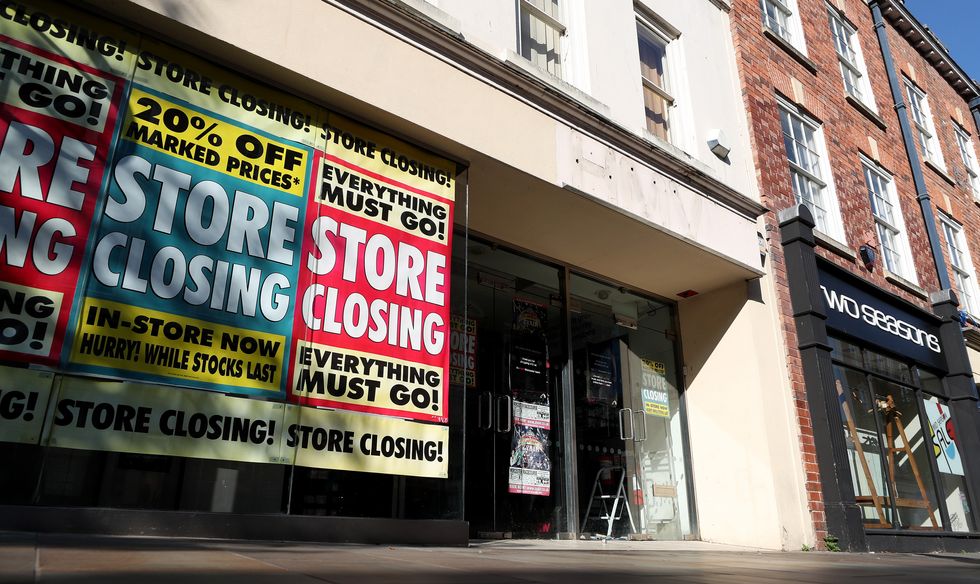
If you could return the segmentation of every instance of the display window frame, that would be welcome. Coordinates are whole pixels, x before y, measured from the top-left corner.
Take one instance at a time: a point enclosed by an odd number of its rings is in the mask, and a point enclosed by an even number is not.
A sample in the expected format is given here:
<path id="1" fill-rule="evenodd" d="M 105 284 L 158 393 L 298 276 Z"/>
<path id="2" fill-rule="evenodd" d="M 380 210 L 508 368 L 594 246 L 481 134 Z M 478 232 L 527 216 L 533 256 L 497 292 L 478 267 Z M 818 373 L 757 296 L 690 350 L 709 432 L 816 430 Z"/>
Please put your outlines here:
<path id="1" fill-rule="evenodd" d="M 873 380 L 895 385 L 913 392 L 916 404 L 915 413 L 919 421 L 929 420 L 924 401 L 933 397 L 945 406 L 949 400 L 942 388 L 928 389 L 922 381 L 924 372 L 936 379 L 941 386 L 944 380 L 942 373 L 930 369 L 905 356 L 898 355 L 880 347 L 871 345 L 858 338 L 833 330 L 828 330 L 828 341 L 832 349 L 830 356 L 834 370 L 833 377 L 837 378 L 837 372 L 852 371 L 862 376 L 869 384 Z M 922 533 L 934 536 L 976 536 L 979 532 L 977 526 L 977 494 L 971 491 L 967 493 L 971 522 L 974 527 L 972 531 L 954 530 L 951 525 L 945 490 L 936 457 L 927 455 L 929 473 L 928 494 L 935 498 L 937 517 L 941 524 L 938 528 L 921 531 L 913 527 L 903 525 L 894 519 L 900 516 L 893 497 L 887 492 L 883 494 L 883 499 L 888 506 L 886 515 L 890 518 L 890 527 L 871 527 L 866 520 L 863 529 L 869 534 Z M 910 377 L 905 379 L 868 367 L 867 356 L 869 352 L 906 367 Z M 843 356 L 840 350 L 843 342 L 859 350 L 861 360 L 859 364 Z M 875 426 L 879 443 L 885 434 L 880 415 L 875 415 Z M 841 465 L 847 469 L 851 479 L 862 470 L 852 468 L 853 460 L 843 460 Z M 889 483 L 895 483 L 887 470 L 887 465 L 882 463 L 882 480 Z M 951 420 L 957 436 L 962 428 L 962 421 L 955 417 Z M 968 466 L 963 469 L 967 476 L 972 472 Z M 850 503 L 861 507 L 854 497 Z M 878 456 L 885 458 L 884 451 L 880 449 Z M 841 427 L 847 432 L 846 419 Z"/>

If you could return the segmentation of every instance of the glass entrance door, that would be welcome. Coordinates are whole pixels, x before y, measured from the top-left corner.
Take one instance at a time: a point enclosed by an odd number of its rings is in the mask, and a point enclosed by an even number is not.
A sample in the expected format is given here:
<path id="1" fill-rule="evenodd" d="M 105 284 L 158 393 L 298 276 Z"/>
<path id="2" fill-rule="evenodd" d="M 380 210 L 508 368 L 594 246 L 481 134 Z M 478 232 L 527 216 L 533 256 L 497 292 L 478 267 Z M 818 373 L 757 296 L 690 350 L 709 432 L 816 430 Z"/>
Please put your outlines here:
<path id="1" fill-rule="evenodd" d="M 466 303 L 458 298 L 454 310 L 475 332 L 473 370 L 468 372 L 466 447 L 466 515 L 474 538 L 516 537 L 546 537 L 563 530 L 561 515 L 564 505 L 562 442 L 560 432 L 560 374 L 564 363 L 562 307 L 557 268 L 471 240 L 458 239 L 456 249 L 467 248 L 469 262 L 465 277 Z M 453 285 L 454 290 L 464 290 L 463 281 Z"/>
<path id="2" fill-rule="evenodd" d="M 570 281 L 573 356 L 580 532 L 598 537 L 681 539 L 691 533 L 688 491 L 671 306 L 629 293 L 612 286 L 572 274 Z"/>

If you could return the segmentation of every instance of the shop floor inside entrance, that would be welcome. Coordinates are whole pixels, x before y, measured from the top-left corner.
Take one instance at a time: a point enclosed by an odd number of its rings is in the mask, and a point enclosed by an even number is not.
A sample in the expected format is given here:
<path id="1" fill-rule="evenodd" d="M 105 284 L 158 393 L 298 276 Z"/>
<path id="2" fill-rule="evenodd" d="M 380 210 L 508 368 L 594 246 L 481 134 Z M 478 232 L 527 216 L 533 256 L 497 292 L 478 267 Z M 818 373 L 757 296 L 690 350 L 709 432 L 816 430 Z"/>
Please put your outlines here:
<path id="1" fill-rule="evenodd" d="M 464 583 L 469 584 L 512 583 L 572 584 L 695 583 L 792 583 L 837 584 L 848 582 L 901 584 L 925 582 L 962 583 L 980 581 L 980 554 L 855 554 L 816 552 L 768 552 L 700 542 L 621 542 L 514 540 L 475 543 L 467 548 L 408 547 L 377 545 L 324 545 L 287 543 L 43 535 L 0 533 L 0 583 L 145 584 L 176 582 L 181 584 L 304 583 L 366 584 L 381 583 L 420 584 Z"/>

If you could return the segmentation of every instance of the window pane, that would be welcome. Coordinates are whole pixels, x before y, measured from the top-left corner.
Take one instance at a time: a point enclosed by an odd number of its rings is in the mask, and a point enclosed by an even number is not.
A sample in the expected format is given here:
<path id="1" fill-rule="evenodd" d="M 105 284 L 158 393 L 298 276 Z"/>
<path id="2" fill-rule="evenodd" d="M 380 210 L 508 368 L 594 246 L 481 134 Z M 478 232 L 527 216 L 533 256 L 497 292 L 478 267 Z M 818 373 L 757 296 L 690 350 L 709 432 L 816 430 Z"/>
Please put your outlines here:
<path id="1" fill-rule="evenodd" d="M 832 348 L 832 358 L 839 360 L 847 364 L 859 367 L 863 367 L 863 360 L 860 347 L 849 342 L 832 337 L 828 340 Z"/>
<path id="2" fill-rule="evenodd" d="M 950 519 L 950 530 L 960 532 L 975 531 L 975 521 L 970 507 L 964 469 L 956 439 L 956 434 L 951 412 L 947 405 L 942 403 L 936 397 L 930 397 L 924 400 L 925 409 L 929 422 L 936 460 L 940 475 L 940 483 Z"/>
<path id="3" fill-rule="evenodd" d="M 847 448 L 847 453 L 856 502 L 861 509 L 864 522 L 867 527 L 890 527 L 892 523 L 892 510 L 888 504 L 889 484 L 886 480 L 884 458 L 873 411 L 874 405 L 864 374 L 835 365 L 834 370 Z"/>
<path id="4" fill-rule="evenodd" d="M 669 141 L 668 122 L 668 104 L 664 98 L 651 88 L 643 86 L 645 112 L 647 123 L 647 127 L 651 133 L 665 141 Z"/>
<path id="5" fill-rule="evenodd" d="M 641 68 L 641 75 L 648 81 L 661 88 L 666 90 L 665 71 L 666 43 L 642 25 L 638 25 L 639 52 Z"/>
<path id="6" fill-rule="evenodd" d="M 899 526 L 910 528 L 941 529 L 935 486 L 929 458 L 933 455 L 932 440 L 923 433 L 929 428 L 919 416 L 918 401 L 914 391 L 894 383 L 871 377 L 870 382 L 875 402 L 874 408 L 883 431 L 883 444 L 890 483 L 890 490 L 893 494 Z"/>
<path id="7" fill-rule="evenodd" d="M 865 368 L 871 371 L 896 380 L 902 382 L 910 384 L 914 382 L 911 371 L 908 365 L 886 356 L 870 350 L 865 350 Z"/>

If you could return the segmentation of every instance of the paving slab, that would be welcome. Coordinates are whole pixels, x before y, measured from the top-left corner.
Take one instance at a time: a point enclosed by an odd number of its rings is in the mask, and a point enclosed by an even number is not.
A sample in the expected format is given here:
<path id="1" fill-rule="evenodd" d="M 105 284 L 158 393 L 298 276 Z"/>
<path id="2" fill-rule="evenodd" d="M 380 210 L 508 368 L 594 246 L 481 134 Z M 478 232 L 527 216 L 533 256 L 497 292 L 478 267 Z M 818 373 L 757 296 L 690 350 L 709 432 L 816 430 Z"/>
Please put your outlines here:
<path id="1" fill-rule="evenodd" d="M 857 554 L 814 552 L 774 552 L 699 542 L 494 541 L 477 542 L 466 548 L 457 548 L 228 541 L 183 539 L 17 534 L 0 533 L 0 583 L 119 584 L 249 584 L 450 584 L 682 584 L 842 584 L 855 581 L 863 584 L 962 583 L 980 584 L 980 554 Z"/>

